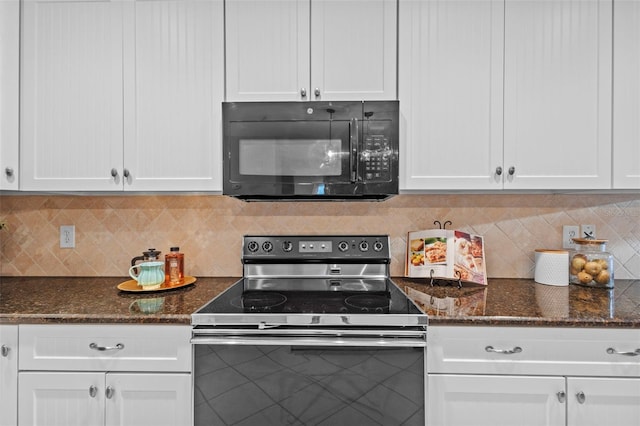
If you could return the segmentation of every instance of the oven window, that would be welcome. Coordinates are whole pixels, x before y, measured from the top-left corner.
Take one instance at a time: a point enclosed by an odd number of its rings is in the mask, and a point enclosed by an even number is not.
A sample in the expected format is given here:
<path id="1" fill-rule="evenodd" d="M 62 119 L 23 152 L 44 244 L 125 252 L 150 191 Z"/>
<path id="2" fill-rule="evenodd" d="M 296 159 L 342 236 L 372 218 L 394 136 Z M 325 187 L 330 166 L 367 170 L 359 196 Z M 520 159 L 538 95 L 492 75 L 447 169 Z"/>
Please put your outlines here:
<path id="1" fill-rule="evenodd" d="M 239 170 L 241 175 L 274 176 L 342 176 L 342 156 L 341 147 L 342 141 L 338 139 L 239 139 Z"/>

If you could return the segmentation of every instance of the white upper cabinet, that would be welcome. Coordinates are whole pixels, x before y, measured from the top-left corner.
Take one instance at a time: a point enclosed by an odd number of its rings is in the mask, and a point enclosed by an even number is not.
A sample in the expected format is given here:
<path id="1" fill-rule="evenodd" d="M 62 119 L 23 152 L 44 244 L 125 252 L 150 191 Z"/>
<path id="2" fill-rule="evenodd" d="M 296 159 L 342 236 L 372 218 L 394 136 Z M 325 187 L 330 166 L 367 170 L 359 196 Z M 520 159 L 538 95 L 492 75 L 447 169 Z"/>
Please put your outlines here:
<path id="1" fill-rule="evenodd" d="M 616 0 L 614 4 L 613 71 L 613 187 L 621 189 L 640 189 L 640 1 L 624 0 Z"/>
<path id="2" fill-rule="evenodd" d="M 93 191 L 152 190 L 221 190 L 221 164 L 220 103 L 223 98 L 223 0 L 154 0 L 146 1 L 70 0 L 66 1 L 24 0 L 22 51 L 21 190 Z"/>
<path id="3" fill-rule="evenodd" d="M 0 4 L 0 190 L 17 190 L 19 181 L 19 139 L 18 135 L 19 123 L 19 42 L 20 4 L 19 0 L 2 0 Z"/>
<path id="4" fill-rule="evenodd" d="M 133 33 L 127 34 L 125 48 L 125 85 L 124 168 L 130 175 L 124 187 L 131 190 L 180 190 L 195 191 L 222 190 L 221 154 L 221 103 L 224 97 L 224 17 L 222 0 L 148 0 L 134 2 L 135 7 Z"/>
<path id="5" fill-rule="evenodd" d="M 226 5 L 226 96 L 228 101 L 335 100 L 385 100 L 396 99 L 397 61 L 397 0 L 227 0 Z"/>
<path id="6" fill-rule="evenodd" d="M 400 0 L 399 38 L 399 95 L 402 119 L 401 136 L 401 190 L 601 189 L 611 187 L 611 126 L 612 0 L 567 0 L 559 1 L 503 0 L 452 1 L 438 0 Z"/>
<path id="7" fill-rule="evenodd" d="M 409 190 L 432 189 L 489 189 L 501 187 L 501 179 L 495 175 L 495 169 L 502 164 L 502 104 L 503 23 L 504 3 L 500 0 L 462 1 L 442 1 L 400 0 L 399 52 L 399 93 L 401 113 L 400 155 L 401 159 L 400 188 Z"/>
<path id="8" fill-rule="evenodd" d="M 505 0 L 504 148 L 504 187 L 510 189 L 605 189 L 611 187 L 612 25 L 612 0 L 567 0 L 559 1 Z"/>
<path id="9" fill-rule="evenodd" d="M 21 190 L 122 190 L 123 126 L 123 2 L 103 0 L 72 0 L 68 1 L 24 0 L 23 5 L 22 38 L 21 113 Z"/>

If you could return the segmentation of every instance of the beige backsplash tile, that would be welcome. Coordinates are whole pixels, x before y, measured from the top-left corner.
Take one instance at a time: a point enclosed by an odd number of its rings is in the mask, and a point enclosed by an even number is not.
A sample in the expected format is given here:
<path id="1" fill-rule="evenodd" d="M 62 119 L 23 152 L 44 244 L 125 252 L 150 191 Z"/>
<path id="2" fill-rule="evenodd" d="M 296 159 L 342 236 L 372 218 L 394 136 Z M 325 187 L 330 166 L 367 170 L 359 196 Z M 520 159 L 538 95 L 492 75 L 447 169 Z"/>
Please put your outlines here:
<path id="1" fill-rule="evenodd" d="M 595 223 L 598 237 L 609 239 L 608 249 L 614 254 L 616 278 L 640 278 L 640 194 L 522 194 L 458 195 L 400 195 L 384 202 L 274 203 L 247 203 L 221 196 L 193 195 L 123 195 L 101 196 L 41 195 L 2 195 L 0 199 L 0 220 L 6 221 L 10 229 L 0 230 L 0 276 L 126 276 L 131 258 L 152 246 L 166 254 L 171 246 L 178 245 L 186 256 L 185 273 L 196 276 L 241 276 L 240 251 L 241 237 L 246 234 L 389 234 L 392 241 L 392 276 L 403 276 L 406 235 L 408 231 L 432 228 L 435 220 L 454 222 L 450 227 L 485 235 L 488 273 L 490 277 L 532 278 L 535 248 L 560 248 L 562 224 Z M 60 225 L 76 225 L 76 249 L 59 249 L 59 229 Z"/>

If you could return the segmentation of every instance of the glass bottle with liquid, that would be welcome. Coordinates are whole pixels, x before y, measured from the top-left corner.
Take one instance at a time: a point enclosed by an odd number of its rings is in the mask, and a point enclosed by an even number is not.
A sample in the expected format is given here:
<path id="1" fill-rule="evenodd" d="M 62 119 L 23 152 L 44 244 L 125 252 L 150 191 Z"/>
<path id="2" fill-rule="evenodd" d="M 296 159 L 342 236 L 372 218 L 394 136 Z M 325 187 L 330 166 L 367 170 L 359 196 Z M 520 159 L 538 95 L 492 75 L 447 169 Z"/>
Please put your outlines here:
<path id="1" fill-rule="evenodd" d="M 172 284 L 180 284 L 184 282 L 184 254 L 179 251 L 179 247 L 171 247 L 170 251 L 171 252 L 165 255 L 165 282 Z"/>

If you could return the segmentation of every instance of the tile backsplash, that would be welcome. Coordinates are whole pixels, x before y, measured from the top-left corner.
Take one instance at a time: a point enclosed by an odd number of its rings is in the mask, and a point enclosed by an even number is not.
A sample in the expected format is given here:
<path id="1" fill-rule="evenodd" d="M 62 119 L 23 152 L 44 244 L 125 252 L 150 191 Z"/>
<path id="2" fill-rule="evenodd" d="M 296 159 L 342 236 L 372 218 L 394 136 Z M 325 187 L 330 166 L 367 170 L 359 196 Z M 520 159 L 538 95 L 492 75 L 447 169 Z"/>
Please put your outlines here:
<path id="1" fill-rule="evenodd" d="M 452 222 L 452 227 L 485 236 L 488 277 L 533 278 L 534 250 L 538 248 L 561 248 L 563 225 L 595 224 L 597 237 L 610 240 L 607 249 L 614 255 L 616 279 L 640 278 L 640 194 L 621 194 L 510 194 L 400 195 L 384 202 L 301 202 L 248 203 L 218 195 L 118 195 L 96 196 L 72 195 L 2 195 L 0 199 L 0 221 L 6 222 L 7 228 L 0 231 L 0 276 L 126 276 L 131 258 L 152 247 L 166 253 L 171 246 L 178 246 L 185 255 L 185 273 L 194 276 L 241 276 L 240 252 L 241 236 L 248 234 L 389 234 L 392 242 L 392 276 L 403 276 L 407 231 L 433 228 L 435 220 Z M 64 249 L 59 248 L 60 225 L 75 225 L 76 248 Z"/>

